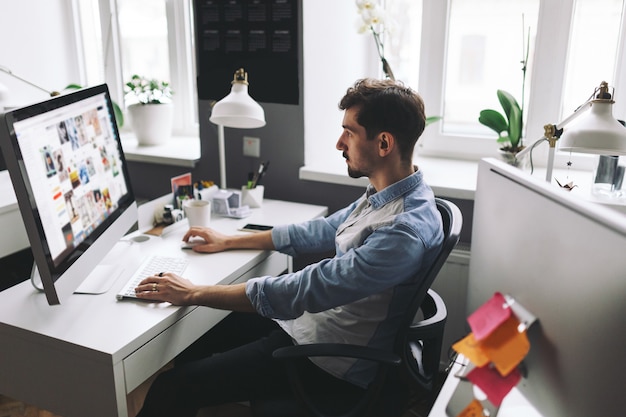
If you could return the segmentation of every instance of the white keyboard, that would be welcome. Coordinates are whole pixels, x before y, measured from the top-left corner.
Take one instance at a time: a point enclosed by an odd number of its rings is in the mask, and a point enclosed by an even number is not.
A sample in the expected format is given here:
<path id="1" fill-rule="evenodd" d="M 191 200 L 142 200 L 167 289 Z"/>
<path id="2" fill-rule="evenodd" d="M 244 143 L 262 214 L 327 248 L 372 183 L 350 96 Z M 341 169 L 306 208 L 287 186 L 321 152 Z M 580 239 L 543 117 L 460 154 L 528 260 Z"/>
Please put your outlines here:
<path id="1" fill-rule="evenodd" d="M 169 257 L 156 255 L 147 258 L 137 269 L 123 288 L 115 297 L 119 300 L 126 298 L 136 298 L 135 292 L 134 290 L 141 280 L 149 276 L 156 275 L 162 272 L 170 272 L 179 275 L 183 273 L 189 263 L 186 259 L 179 257 Z"/>

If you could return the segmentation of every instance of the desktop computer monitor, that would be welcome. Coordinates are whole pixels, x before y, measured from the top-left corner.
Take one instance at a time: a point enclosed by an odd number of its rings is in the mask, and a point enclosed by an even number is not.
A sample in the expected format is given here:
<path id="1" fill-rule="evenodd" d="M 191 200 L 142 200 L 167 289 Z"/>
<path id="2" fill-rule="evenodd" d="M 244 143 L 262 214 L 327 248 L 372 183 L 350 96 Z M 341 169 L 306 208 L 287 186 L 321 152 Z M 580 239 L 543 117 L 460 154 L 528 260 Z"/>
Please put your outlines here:
<path id="1" fill-rule="evenodd" d="M 34 258 L 33 274 L 39 277 L 49 305 L 59 304 L 77 289 L 81 283 L 89 277 L 100 262 L 119 240 L 137 222 L 137 208 L 107 86 L 101 85 L 55 97 L 43 102 L 6 112 L 0 119 L 0 145 L 11 178 Z"/>
<path id="2" fill-rule="evenodd" d="M 626 311 L 626 215 L 608 207 L 586 201 L 566 191 L 494 159 L 487 159 L 480 162 L 475 198 L 468 293 L 468 313 L 473 312 L 497 291 L 509 295 L 539 319 L 528 330 L 530 350 L 523 363 L 526 374 L 518 385 L 519 390 L 544 417 L 623 416 L 623 390 L 626 367 L 626 334 L 623 323 Z"/>

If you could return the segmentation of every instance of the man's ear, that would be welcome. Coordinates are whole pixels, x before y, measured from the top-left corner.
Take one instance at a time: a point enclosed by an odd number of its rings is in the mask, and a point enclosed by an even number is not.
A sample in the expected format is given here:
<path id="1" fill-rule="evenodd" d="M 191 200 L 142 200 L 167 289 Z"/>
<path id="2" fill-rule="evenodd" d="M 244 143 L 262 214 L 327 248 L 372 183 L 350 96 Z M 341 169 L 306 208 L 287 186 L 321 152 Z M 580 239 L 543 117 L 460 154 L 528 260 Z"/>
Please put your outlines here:
<path id="1" fill-rule="evenodd" d="M 391 152 L 395 144 L 395 139 L 392 135 L 387 132 L 380 133 L 378 138 L 379 144 L 379 155 L 383 156 Z"/>

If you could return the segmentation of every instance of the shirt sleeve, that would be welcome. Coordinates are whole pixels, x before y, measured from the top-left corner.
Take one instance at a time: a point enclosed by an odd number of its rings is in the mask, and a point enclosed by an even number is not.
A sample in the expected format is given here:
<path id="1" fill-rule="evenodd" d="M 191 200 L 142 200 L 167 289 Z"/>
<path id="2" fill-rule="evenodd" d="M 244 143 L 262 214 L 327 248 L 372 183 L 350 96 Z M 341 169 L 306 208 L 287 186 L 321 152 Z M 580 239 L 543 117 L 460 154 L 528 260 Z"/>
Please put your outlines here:
<path id="1" fill-rule="evenodd" d="M 249 280 L 246 285 L 246 293 L 259 314 L 267 317 L 284 320 L 297 318 L 306 311 L 314 313 L 347 304 L 377 293 L 410 279 L 423 262 L 425 250 L 425 245 L 410 227 L 396 224 L 394 227 L 384 226 L 372 233 L 360 247 L 350 250 L 341 256 L 323 260 L 315 264 L 310 265 L 299 271 L 277 277 L 262 277 Z M 410 259 L 410 262 L 397 262 L 398 259 Z"/>
<path id="2" fill-rule="evenodd" d="M 315 219 L 300 224 L 296 224 L 285 226 L 277 226 L 272 229 L 272 238 L 274 246 L 277 251 L 293 256 L 305 253 L 319 253 L 335 249 L 335 236 L 338 228 L 352 212 L 358 203 L 358 201 L 351 205 L 334 213 L 328 217 Z"/>

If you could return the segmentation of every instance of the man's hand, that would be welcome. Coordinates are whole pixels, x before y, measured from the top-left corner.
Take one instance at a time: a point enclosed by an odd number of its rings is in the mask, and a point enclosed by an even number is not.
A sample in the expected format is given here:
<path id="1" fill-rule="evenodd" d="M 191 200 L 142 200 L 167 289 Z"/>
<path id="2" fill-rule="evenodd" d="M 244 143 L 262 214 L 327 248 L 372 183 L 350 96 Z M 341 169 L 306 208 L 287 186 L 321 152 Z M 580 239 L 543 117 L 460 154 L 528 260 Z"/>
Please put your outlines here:
<path id="1" fill-rule="evenodd" d="M 271 231 L 265 231 L 257 233 L 247 233 L 236 235 L 225 235 L 207 227 L 191 227 L 183 237 L 183 241 L 187 242 L 194 238 L 199 238 L 205 241 L 195 244 L 192 248 L 195 252 L 208 253 L 212 253 L 235 249 L 251 249 L 274 250 L 275 248 L 272 239 Z"/>
<path id="2" fill-rule="evenodd" d="M 168 302 L 174 305 L 184 306 L 189 305 L 197 305 L 232 311 L 251 312 L 256 312 L 245 292 L 245 283 L 230 285 L 211 285 L 199 286 L 184 278 L 172 273 L 163 272 L 157 275 L 148 277 L 141 281 L 135 289 L 136 294 L 139 299 Z"/>
<path id="3" fill-rule="evenodd" d="M 145 278 L 139 284 L 135 289 L 136 296 L 141 299 L 170 302 L 175 305 L 189 305 L 193 304 L 192 295 L 199 287 L 195 285 L 190 281 L 182 277 L 172 273 L 161 273 L 161 274 Z"/>
<path id="4" fill-rule="evenodd" d="M 226 244 L 228 236 L 217 232 L 211 228 L 203 227 L 191 227 L 186 233 L 183 238 L 183 241 L 188 242 L 193 238 L 201 238 L 204 242 L 197 243 L 192 248 L 195 252 L 210 253 L 220 252 L 228 249 Z"/>

